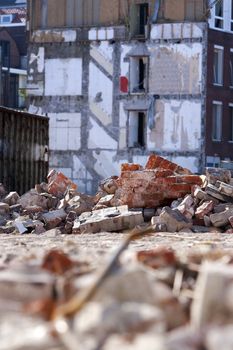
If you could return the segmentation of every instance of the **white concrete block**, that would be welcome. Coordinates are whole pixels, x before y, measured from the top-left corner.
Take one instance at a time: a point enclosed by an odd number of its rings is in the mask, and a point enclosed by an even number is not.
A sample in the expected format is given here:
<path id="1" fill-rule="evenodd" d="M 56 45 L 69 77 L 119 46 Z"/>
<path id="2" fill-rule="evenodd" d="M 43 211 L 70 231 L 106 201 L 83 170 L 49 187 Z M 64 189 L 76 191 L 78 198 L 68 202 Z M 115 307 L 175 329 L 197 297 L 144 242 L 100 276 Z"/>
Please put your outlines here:
<path id="1" fill-rule="evenodd" d="M 132 45 L 121 45 L 121 64 L 120 62 L 121 68 L 121 74 L 119 75 L 123 76 L 127 76 L 128 78 L 129 74 L 129 62 L 125 62 L 124 60 L 129 52 L 132 48 Z"/>
<path id="2" fill-rule="evenodd" d="M 56 128 L 56 150 L 68 150 L 68 129 L 62 128 Z"/>
<path id="3" fill-rule="evenodd" d="M 76 30 L 63 30 L 62 32 L 62 36 L 64 40 L 64 42 L 72 42 L 76 41 L 77 35 L 77 34 Z"/>
<path id="4" fill-rule="evenodd" d="M 107 39 L 107 35 L 106 30 L 102 28 L 103 29 L 98 29 L 97 34 L 98 40 L 106 40 Z"/>
<path id="5" fill-rule="evenodd" d="M 99 106 L 110 118 L 112 113 L 113 95 L 113 83 L 95 64 L 91 62 L 90 64 L 90 68 L 89 93 L 89 99 L 93 102 L 96 98 L 96 96 L 100 95 L 99 99 L 97 101 L 98 106 Z"/>
<path id="6" fill-rule="evenodd" d="M 103 178 L 105 178 L 114 175 L 119 175 L 120 169 L 120 163 L 115 160 L 114 158 L 116 155 L 116 151 L 110 151 L 106 150 L 106 151 L 95 152 L 94 150 L 93 155 L 95 157 L 96 161 L 94 165 L 94 170 Z"/>
<path id="7" fill-rule="evenodd" d="M 181 166 L 188 169 L 194 173 L 198 173 L 199 169 L 199 158 L 197 157 L 170 157 L 172 158 L 168 160 L 170 160 L 175 163 L 176 163 Z"/>
<path id="8" fill-rule="evenodd" d="M 38 50 L 37 54 L 31 53 L 30 57 L 29 58 L 29 66 L 35 62 L 36 60 L 37 68 L 38 73 L 42 73 L 44 70 L 44 61 L 45 51 L 44 47 L 39 47 Z"/>
<path id="9" fill-rule="evenodd" d="M 63 122 L 65 127 L 74 128 L 80 128 L 81 126 L 81 113 L 49 113 L 48 116 L 50 119 L 49 123 L 50 127 L 62 127 L 62 124 Z"/>
<path id="10" fill-rule="evenodd" d="M 82 94 L 82 58 L 76 58 L 62 59 L 58 58 L 56 59 L 46 59 L 45 64 L 45 95 L 56 96 L 69 96 L 69 95 L 73 96 Z"/>
<path id="11" fill-rule="evenodd" d="M 67 177 L 71 179 L 72 173 L 72 169 L 70 168 L 66 168 L 58 167 L 60 168 L 56 168 L 56 170 L 61 172 Z"/>
<path id="12" fill-rule="evenodd" d="M 122 102 L 120 102 L 119 118 L 120 119 L 119 121 L 121 129 L 122 128 L 126 128 L 127 124 L 127 112 L 124 108 L 124 103 Z"/>
<path id="13" fill-rule="evenodd" d="M 76 151 L 80 149 L 81 145 L 81 135 L 80 128 L 69 128 L 68 131 L 68 149 Z"/>
<path id="14" fill-rule="evenodd" d="M 93 41 L 97 40 L 97 30 L 93 28 L 94 29 L 89 30 L 88 35 L 88 39 L 91 40 L 95 40 Z"/>
<path id="15" fill-rule="evenodd" d="M 108 133 L 92 118 L 90 118 L 90 127 L 89 131 L 88 148 L 91 149 L 101 148 L 104 149 L 108 149 L 112 150 L 113 149 L 117 149 L 117 147 L 118 143 L 110 136 L 109 137 Z"/>
<path id="16" fill-rule="evenodd" d="M 114 39 L 114 29 L 110 28 L 108 28 L 107 31 L 107 39 L 109 40 Z"/>

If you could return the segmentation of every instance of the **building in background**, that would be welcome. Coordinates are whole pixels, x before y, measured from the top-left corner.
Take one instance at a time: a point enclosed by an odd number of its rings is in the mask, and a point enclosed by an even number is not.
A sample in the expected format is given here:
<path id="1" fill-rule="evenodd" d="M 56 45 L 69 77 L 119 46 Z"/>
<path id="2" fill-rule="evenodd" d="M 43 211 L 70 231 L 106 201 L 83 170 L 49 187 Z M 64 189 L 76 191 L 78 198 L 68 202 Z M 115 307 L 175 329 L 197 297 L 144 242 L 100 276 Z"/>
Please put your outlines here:
<path id="1" fill-rule="evenodd" d="M 208 36 L 208 63 L 207 86 L 207 100 L 206 123 L 206 162 L 208 166 L 216 166 L 227 167 L 233 170 L 233 80 L 233 0 L 224 0 L 216 2 L 212 7 L 210 13 Z"/>
<path id="2" fill-rule="evenodd" d="M 119 173 L 119 165 L 123 162 L 138 162 L 143 164 L 150 153 L 155 152 L 195 172 L 200 171 L 206 162 L 205 143 L 206 91 L 208 12 L 207 0 L 40 0 L 28 0 L 29 37 L 28 102 L 29 111 L 40 114 L 47 114 L 50 119 L 50 166 L 61 170 L 68 176 L 78 183 L 80 191 L 94 192 L 101 178 Z"/>
<path id="3" fill-rule="evenodd" d="M 7 0 L 3 1 L 0 1 L 0 105 L 9 107 L 22 109 L 25 108 L 27 77 L 27 51 L 26 28 L 26 8 L 27 4 L 26 0 Z"/>

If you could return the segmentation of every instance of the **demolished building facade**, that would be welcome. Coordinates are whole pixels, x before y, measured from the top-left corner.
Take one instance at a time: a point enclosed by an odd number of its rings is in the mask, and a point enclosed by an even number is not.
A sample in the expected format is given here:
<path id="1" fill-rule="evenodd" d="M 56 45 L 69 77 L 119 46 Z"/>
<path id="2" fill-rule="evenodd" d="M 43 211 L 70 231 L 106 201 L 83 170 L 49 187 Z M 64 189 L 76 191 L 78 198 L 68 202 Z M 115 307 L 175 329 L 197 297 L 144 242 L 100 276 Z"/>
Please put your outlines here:
<path id="1" fill-rule="evenodd" d="M 29 2 L 29 34 L 28 107 L 30 112 L 49 115 L 50 121 L 50 167 L 60 170 L 78 184 L 80 191 L 94 192 L 100 179 L 119 172 L 119 164 L 126 162 L 145 163 L 148 154 L 154 152 L 195 172 L 199 172 L 206 163 L 205 142 L 206 89 L 207 59 L 207 34 L 208 30 L 207 15 L 207 2 L 203 0 L 194 1 L 186 0 L 179 1 L 169 0 L 154 1 L 134 0 L 129 1 L 121 0 L 84 0 L 35 0 Z"/>

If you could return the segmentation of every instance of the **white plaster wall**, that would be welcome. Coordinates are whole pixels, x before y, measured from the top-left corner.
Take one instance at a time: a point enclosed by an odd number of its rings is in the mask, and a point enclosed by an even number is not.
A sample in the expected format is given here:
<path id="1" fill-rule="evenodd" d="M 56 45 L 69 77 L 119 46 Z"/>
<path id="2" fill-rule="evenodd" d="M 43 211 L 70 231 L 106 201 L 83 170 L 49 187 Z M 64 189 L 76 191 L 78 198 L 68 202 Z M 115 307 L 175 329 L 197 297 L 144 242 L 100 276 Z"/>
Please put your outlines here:
<path id="1" fill-rule="evenodd" d="M 93 118 L 90 118 L 89 136 L 88 141 L 88 148 L 91 149 L 97 149 L 95 148 L 114 150 L 112 149 L 117 149 L 117 143 L 113 138 L 108 135 L 104 128 L 99 125 Z"/>
<path id="2" fill-rule="evenodd" d="M 77 35 L 77 34 L 76 30 L 69 30 L 71 29 L 63 30 L 57 30 L 52 29 L 48 30 L 39 30 L 33 31 L 32 38 L 35 42 L 72 42 L 76 41 Z"/>
<path id="3" fill-rule="evenodd" d="M 49 136 L 50 144 L 49 146 L 51 150 L 63 150 L 65 151 L 72 150 L 76 151 L 80 149 L 81 145 L 81 113 L 51 113 L 48 115 L 50 119 Z"/>
<path id="4" fill-rule="evenodd" d="M 119 175 L 120 173 L 120 164 L 124 162 L 122 160 L 120 163 L 115 160 L 116 152 L 114 151 L 105 151 L 95 152 L 94 150 L 93 155 L 96 160 L 96 162 L 94 165 L 94 170 L 103 177 L 105 178 L 114 175 Z"/>
<path id="5" fill-rule="evenodd" d="M 197 94 L 201 93 L 202 81 L 202 52 L 203 48 L 201 43 L 182 43 L 182 44 L 150 45 L 149 48 L 151 55 L 150 60 L 149 84 L 151 93 L 160 94 Z"/>
<path id="6" fill-rule="evenodd" d="M 166 23 L 162 24 L 153 24 L 151 27 L 151 31 L 150 36 L 152 40 L 171 39 L 177 39 L 182 38 L 180 39 L 191 38 L 199 38 L 203 37 L 203 32 L 205 27 L 205 23 Z"/>
<path id="7" fill-rule="evenodd" d="M 114 38 L 114 29 L 110 27 L 108 28 L 103 27 L 101 28 L 93 28 L 89 30 L 88 35 L 89 40 L 110 40 Z"/>
<path id="8" fill-rule="evenodd" d="M 86 167 L 85 165 L 78 156 L 74 155 L 73 158 L 73 172 L 72 177 L 76 179 L 85 179 L 92 180 L 93 178 L 89 172 L 88 172 Z"/>
<path id="9" fill-rule="evenodd" d="M 196 157 L 184 157 L 178 156 L 180 157 L 173 157 L 169 158 L 169 160 L 175 163 L 176 163 L 181 166 L 188 169 L 194 173 L 198 173 L 199 169 L 199 159 Z"/>
<path id="10" fill-rule="evenodd" d="M 148 128 L 147 141 L 148 149 L 152 151 L 159 148 L 162 151 L 196 151 L 200 149 L 201 131 L 201 101 L 173 100 L 159 100 L 156 104 L 155 127 L 151 132 Z"/>
<path id="11" fill-rule="evenodd" d="M 101 101 L 96 100 L 96 102 L 101 109 L 107 114 L 109 118 L 109 123 L 111 120 L 112 111 L 113 97 L 113 84 L 111 80 L 92 62 L 90 62 L 90 68 L 89 66 L 90 71 L 89 82 L 89 101 L 91 102 L 95 102 L 95 98 L 97 94 L 101 93 Z"/>
<path id="12" fill-rule="evenodd" d="M 29 58 L 29 66 L 36 61 L 37 67 L 38 74 L 39 73 L 43 73 L 44 69 L 44 59 L 45 51 L 44 47 L 39 47 L 37 54 L 31 53 L 30 57 Z"/>
<path id="13" fill-rule="evenodd" d="M 28 96 L 43 96 L 44 94 L 44 83 L 43 81 L 39 81 L 35 83 L 30 81 L 34 79 L 29 77 L 31 76 L 28 76 L 27 87 L 27 92 Z"/>
<path id="14" fill-rule="evenodd" d="M 98 50 L 105 58 L 106 59 L 111 62 L 112 62 L 113 58 L 113 45 L 111 45 L 110 46 L 109 41 L 103 41 L 99 44 L 98 49 Z M 94 47 L 93 44 L 92 47 Z M 96 49 L 96 46 L 95 47 Z"/>
<path id="15" fill-rule="evenodd" d="M 82 94 L 82 58 L 76 58 L 62 59 L 58 58 L 56 59 L 45 59 L 45 95 L 54 96 L 73 96 Z"/>
<path id="16" fill-rule="evenodd" d="M 132 45 L 121 45 L 121 60 L 120 64 L 121 68 L 121 72 L 120 74 L 121 76 L 125 76 L 129 77 L 129 62 L 125 62 L 124 60 L 125 58 L 132 48 Z"/>
<path id="17" fill-rule="evenodd" d="M 120 102 L 119 113 L 119 124 L 121 128 L 126 128 L 127 124 L 127 112 L 124 108 L 124 102 Z"/>

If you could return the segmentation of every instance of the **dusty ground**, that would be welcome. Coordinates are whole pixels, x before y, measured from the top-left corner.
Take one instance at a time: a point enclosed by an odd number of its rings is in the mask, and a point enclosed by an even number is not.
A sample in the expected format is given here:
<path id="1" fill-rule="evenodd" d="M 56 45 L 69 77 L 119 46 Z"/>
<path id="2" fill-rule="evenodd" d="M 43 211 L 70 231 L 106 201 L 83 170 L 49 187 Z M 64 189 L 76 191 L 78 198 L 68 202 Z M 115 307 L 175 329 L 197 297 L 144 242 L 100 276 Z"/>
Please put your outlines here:
<path id="1" fill-rule="evenodd" d="M 61 249 L 69 255 L 73 260 L 89 261 L 93 267 L 100 268 L 120 245 L 123 240 L 127 235 L 123 233 L 107 233 L 75 235 L 61 235 L 55 230 L 51 230 L 44 234 L 38 235 L 27 234 L 23 235 L 0 235 L 0 270 L 7 270 L 7 267 L 12 267 L 21 265 L 41 265 L 41 262 L 46 252 L 54 248 Z M 0 318 L 2 322 L 0 324 L 0 350 L 13 350 L 40 349 L 62 350 L 73 349 L 78 350 L 76 345 L 72 347 L 70 344 L 64 347 L 58 339 L 52 339 L 47 335 L 50 334 L 49 326 L 36 318 L 31 318 L 22 312 L 22 307 L 17 303 L 12 300 L 0 300 Z M 172 247 L 176 252 L 178 256 L 182 255 L 185 256 L 191 252 L 205 253 L 210 250 L 229 250 L 233 251 L 233 235 L 229 234 L 211 233 L 154 233 L 131 243 L 127 252 L 147 249 L 151 249 L 160 246 Z M 105 348 L 108 349 L 115 349 L 115 346 Z M 146 348 L 143 346 L 136 349 Z"/>
<path id="2" fill-rule="evenodd" d="M 40 260 L 46 251 L 56 248 L 60 248 L 72 257 L 76 259 L 87 259 L 96 265 L 104 261 L 120 244 L 125 237 L 125 233 L 104 233 L 76 235 L 63 235 L 57 234 L 53 231 L 46 234 L 38 235 L 27 234 L 18 236 L 12 235 L 0 235 L 0 263 L 5 264 L 21 262 L 27 260 Z M 161 245 L 175 249 L 178 255 L 192 251 L 205 251 L 211 248 L 233 250 L 233 235 L 229 234 L 211 233 L 156 233 L 132 242 L 129 247 L 129 251 L 135 250 L 150 249 L 155 247 Z"/>

